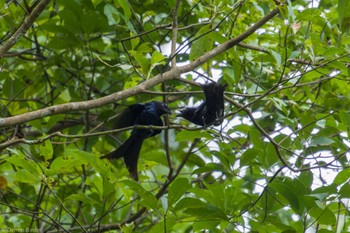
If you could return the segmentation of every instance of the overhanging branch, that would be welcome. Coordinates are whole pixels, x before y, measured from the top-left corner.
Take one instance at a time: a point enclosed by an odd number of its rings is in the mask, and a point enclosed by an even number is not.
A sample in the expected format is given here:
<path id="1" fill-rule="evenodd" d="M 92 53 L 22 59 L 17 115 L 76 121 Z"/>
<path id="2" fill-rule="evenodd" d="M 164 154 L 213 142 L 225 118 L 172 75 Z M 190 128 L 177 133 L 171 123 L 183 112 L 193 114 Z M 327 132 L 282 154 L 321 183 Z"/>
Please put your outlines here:
<path id="1" fill-rule="evenodd" d="M 0 127 L 9 126 L 22 123 L 41 118 L 53 115 L 65 113 L 73 111 L 77 111 L 91 109 L 103 106 L 135 95 L 143 92 L 153 86 L 180 76 L 180 75 L 191 71 L 218 55 L 226 51 L 244 40 L 272 18 L 279 13 L 279 9 L 276 8 L 258 22 L 243 33 L 235 38 L 229 40 L 201 56 L 199 58 L 188 64 L 180 67 L 174 67 L 169 71 L 151 78 L 132 88 L 115 93 L 98 99 L 78 102 L 74 102 L 53 106 L 19 115 L 5 118 L 0 118 Z"/>

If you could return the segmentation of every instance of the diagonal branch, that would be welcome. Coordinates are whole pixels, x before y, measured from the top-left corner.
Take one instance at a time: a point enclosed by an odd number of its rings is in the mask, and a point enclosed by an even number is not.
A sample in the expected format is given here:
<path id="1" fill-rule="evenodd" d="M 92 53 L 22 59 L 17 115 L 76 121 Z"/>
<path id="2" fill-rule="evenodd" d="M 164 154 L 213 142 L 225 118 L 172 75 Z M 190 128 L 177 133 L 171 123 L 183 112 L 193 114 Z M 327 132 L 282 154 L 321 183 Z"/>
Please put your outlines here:
<path id="1" fill-rule="evenodd" d="M 115 93 L 98 99 L 79 102 L 74 102 L 53 106 L 19 115 L 5 118 L 0 118 L 0 127 L 8 126 L 22 123 L 52 115 L 65 113 L 73 111 L 85 110 L 100 107 L 135 95 L 143 92 L 149 88 L 156 85 L 173 79 L 180 76 L 180 75 L 191 71 L 218 55 L 226 51 L 244 40 L 280 12 L 279 9 L 276 8 L 267 15 L 243 33 L 235 38 L 229 40 L 201 56 L 199 58 L 188 64 L 180 67 L 174 67 L 169 71 L 155 76 L 132 88 Z"/>

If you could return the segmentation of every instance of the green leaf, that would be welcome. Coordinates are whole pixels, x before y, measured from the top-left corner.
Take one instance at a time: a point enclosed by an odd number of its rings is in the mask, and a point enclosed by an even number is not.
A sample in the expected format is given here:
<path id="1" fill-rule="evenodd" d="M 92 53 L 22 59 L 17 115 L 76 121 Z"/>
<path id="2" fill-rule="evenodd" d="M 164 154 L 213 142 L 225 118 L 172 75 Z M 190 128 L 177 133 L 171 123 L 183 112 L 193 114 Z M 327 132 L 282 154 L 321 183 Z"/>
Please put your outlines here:
<path id="1" fill-rule="evenodd" d="M 156 51 L 155 50 L 152 54 L 151 60 L 152 66 L 154 66 L 160 64 L 164 64 L 164 62 L 163 62 L 165 58 L 164 57 L 160 52 Z"/>
<path id="2" fill-rule="evenodd" d="M 99 31 L 99 28 L 102 28 L 103 26 L 102 24 L 105 22 L 99 14 L 93 13 L 86 13 L 81 16 L 81 25 L 82 29 L 85 33 L 90 34 Z"/>
<path id="3" fill-rule="evenodd" d="M 16 180 L 18 180 L 20 182 L 36 185 L 40 183 L 42 178 L 41 174 L 36 174 L 24 169 L 23 169 L 16 171 Z"/>
<path id="4" fill-rule="evenodd" d="M 309 171 L 304 171 L 300 173 L 299 179 L 300 183 L 302 183 L 303 184 L 305 188 L 311 188 L 311 186 L 313 183 L 313 173 Z"/>
<path id="5" fill-rule="evenodd" d="M 60 93 L 59 98 L 63 100 L 65 102 L 69 102 L 71 99 L 71 97 L 68 89 L 66 89 Z"/>
<path id="6" fill-rule="evenodd" d="M 42 174 L 41 170 L 38 164 L 32 160 L 29 159 L 22 155 L 16 155 L 6 158 L 6 161 L 13 164 L 14 166 L 23 168 L 23 174 L 28 174 L 27 179 L 32 179 L 32 177 L 35 177 L 36 180 L 41 178 Z"/>
<path id="7" fill-rule="evenodd" d="M 62 172 L 66 172 L 70 170 L 73 167 L 80 166 L 85 163 L 77 159 L 71 157 L 67 158 L 57 157 L 52 163 L 48 172 L 49 175 L 54 175 Z"/>
<path id="8" fill-rule="evenodd" d="M 171 230 L 173 229 L 173 226 L 179 221 L 174 217 L 166 216 L 163 221 L 160 221 L 154 224 L 152 224 L 152 228 L 149 230 L 147 230 L 148 233 L 152 233 L 169 232 L 175 232 Z M 166 232 L 165 230 L 166 228 Z M 177 228 L 176 230 L 178 230 Z"/>
<path id="9" fill-rule="evenodd" d="M 240 167 L 241 167 L 255 163 L 259 153 L 261 153 L 261 151 L 255 148 L 248 148 L 243 154 L 240 159 Z"/>
<path id="10" fill-rule="evenodd" d="M 208 133 L 208 132 L 204 130 L 192 131 L 182 130 L 184 131 L 180 131 L 176 136 L 176 141 L 192 141 L 192 140 L 200 138 L 205 139 L 211 139 L 214 137 Z"/>
<path id="11" fill-rule="evenodd" d="M 343 32 L 348 31 L 349 31 L 350 25 L 350 21 L 349 23 L 350 17 L 350 11 L 349 13 L 350 5 L 350 1 L 346 0 L 338 0 L 338 22 L 341 27 Z"/>
<path id="12" fill-rule="evenodd" d="M 346 125 L 348 128 L 349 130 L 350 128 L 350 114 L 348 112 L 342 111 L 339 113 L 340 118 L 342 123 Z"/>
<path id="13" fill-rule="evenodd" d="M 135 50 L 137 46 L 138 46 L 140 42 L 140 38 L 139 37 L 135 37 L 137 38 L 134 38 L 130 40 L 131 42 L 131 49 L 134 50 Z M 130 36 L 134 36 L 135 35 L 131 32 L 130 31 Z"/>
<path id="14" fill-rule="evenodd" d="M 132 223 L 126 224 L 124 224 L 121 226 L 120 227 L 123 233 L 131 233 L 135 232 L 133 230 L 135 226 L 133 222 Z"/>
<path id="15" fill-rule="evenodd" d="M 348 168 L 346 169 L 345 169 L 339 172 L 336 176 L 333 182 L 334 183 L 338 185 L 342 184 L 348 181 L 350 177 L 350 169 Z"/>
<path id="16" fill-rule="evenodd" d="M 310 145 L 310 147 L 327 146 L 332 144 L 335 142 L 332 139 L 324 137 L 314 137 L 311 142 Z"/>
<path id="17" fill-rule="evenodd" d="M 303 206 L 300 202 L 292 187 L 291 186 L 286 184 L 287 183 L 283 183 L 275 181 L 275 182 L 269 184 L 268 186 L 269 188 L 273 188 L 275 191 L 279 193 L 288 200 L 292 208 L 300 215 L 302 215 L 303 210 L 304 212 Z"/>
<path id="18" fill-rule="evenodd" d="M 178 211 L 190 208 L 202 208 L 206 206 L 206 204 L 197 198 L 187 197 L 180 199 L 176 204 L 175 211 Z"/>
<path id="19" fill-rule="evenodd" d="M 212 25 L 204 25 L 196 34 L 196 38 L 198 38 L 192 43 L 191 47 L 190 56 L 190 60 L 194 60 L 205 53 L 206 52 L 212 49 L 213 43 L 212 39 L 207 35 L 205 34 L 210 30 L 210 26 Z"/>
<path id="20" fill-rule="evenodd" d="M 40 151 L 40 155 L 41 155 L 45 158 L 45 162 L 46 161 L 52 158 L 53 154 L 53 148 L 50 140 L 46 140 L 44 143 L 39 146 Z"/>
<path id="21" fill-rule="evenodd" d="M 344 184 L 341 188 L 339 192 L 340 196 L 339 198 L 350 198 L 350 185 L 348 182 Z"/>
<path id="22" fill-rule="evenodd" d="M 128 22 L 130 18 L 131 14 L 131 11 L 127 1 L 125 0 L 118 0 L 119 3 L 123 9 L 125 18 L 125 21 Z"/>
<path id="23" fill-rule="evenodd" d="M 104 13 L 108 20 L 108 24 L 110 25 L 114 25 L 118 24 L 120 20 L 119 16 L 120 14 L 118 10 L 112 5 L 110 4 L 106 4 L 104 8 Z"/>
<path id="24" fill-rule="evenodd" d="M 316 232 L 319 233 L 334 233 L 334 231 L 325 229 L 320 229 Z"/>
<path id="25" fill-rule="evenodd" d="M 270 50 L 271 54 L 277 63 L 278 66 L 280 66 L 282 61 L 281 60 L 281 55 L 272 50 L 271 51 Z"/>
<path id="26" fill-rule="evenodd" d="M 151 43 L 145 42 L 147 43 L 143 43 L 137 48 L 137 52 L 142 54 L 151 53 L 153 50 L 150 44 Z"/>
<path id="27" fill-rule="evenodd" d="M 210 163 L 206 163 L 205 165 L 200 167 L 195 170 L 194 170 L 192 174 L 200 174 L 208 172 L 220 171 L 225 172 L 224 166 L 222 164 Z"/>
<path id="28" fill-rule="evenodd" d="M 138 77 L 132 77 L 130 78 L 131 80 L 126 81 L 124 85 L 124 89 L 127 90 L 125 89 L 129 89 L 136 86 L 140 83 L 141 80 L 142 82 L 142 78 Z"/>
<path id="29" fill-rule="evenodd" d="M 78 12 L 74 12 L 68 8 L 66 8 L 59 12 L 60 17 L 63 19 L 64 23 L 65 21 L 64 28 L 68 31 L 73 34 L 77 33 L 82 31 L 81 28 L 80 20 Z M 78 11 L 81 12 L 81 10 Z"/>
<path id="30" fill-rule="evenodd" d="M 314 206 L 309 212 L 310 216 L 314 217 L 319 224 L 332 225 L 334 225 L 336 222 L 336 218 L 333 212 L 327 208 L 325 208 L 323 209 L 317 206 Z"/>
<path id="31" fill-rule="evenodd" d="M 77 47 L 81 45 L 81 41 L 74 35 L 72 34 L 68 34 L 66 35 L 62 35 L 56 36 L 51 39 L 48 44 L 48 48 L 49 47 L 53 49 L 61 50 L 62 49 L 73 48 Z"/>
<path id="32" fill-rule="evenodd" d="M 150 67 L 150 63 L 148 59 L 146 58 L 144 54 L 138 51 L 130 50 L 132 51 L 129 51 L 130 53 L 135 59 L 141 67 L 142 70 L 144 74 L 148 74 Z"/>
<path id="33" fill-rule="evenodd" d="M 265 159 L 265 163 L 267 167 L 269 167 L 278 162 L 279 160 L 279 158 L 276 151 L 275 147 L 270 143 L 268 144 L 267 144 L 266 148 Z"/>
<path id="34" fill-rule="evenodd" d="M 136 192 L 141 198 L 141 204 L 146 207 L 151 209 L 156 210 L 158 209 L 158 201 L 154 195 L 150 192 L 145 190 L 142 186 L 137 183 L 133 181 L 127 180 L 119 182 L 127 186 L 132 190 Z"/>
<path id="35" fill-rule="evenodd" d="M 184 193 L 188 191 L 191 187 L 187 178 L 178 178 L 170 185 L 168 195 L 168 205 L 171 206 L 175 204 L 181 197 Z"/>
<path id="36" fill-rule="evenodd" d="M 103 1 L 104 0 L 91 0 L 94 7 L 97 8 L 95 7 Z"/>
<path id="37" fill-rule="evenodd" d="M 333 183 L 329 185 L 325 185 L 321 187 L 317 188 L 311 192 L 310 196 L 313 196 L 318 198 L 318 200 L 322 201 L 326 200 L 329 196 L 333 194 L 337 194 L 338 192 L 337 188 L 338 188 L 336 184 Z"/>
<path id="38" fill-rule="evenodd" d="M 88 195 L 80 193 L 81 194 L 73 194 L 67 197 L 66 200 L 71 201 L 80 201 L 84 203 L 84 204 L 97 205 L 101 206 L 102 208 L 102 203 L 99 202 L 89 197 Z"/>
<path id="39" fill-rule="evenodd" d="M 197 221 L 193 223 L 193 228 L 194 232 L 199 232 L 204 231 L 208 229 L 215 229 L 218 224 L 220 224 L 220 221 L 210 220 L 206 221 L 202 220 L 203 221 Z"/>
<path id="40" fill-rule="evenodd" d="M 265 147 L 264 145 L 265 143 L 261 140 L 261 136 L 262 136 L 260 132 L 261 131 L 259 131 L 255 129 L 251 129 L 249 132 L 249 136 L 253 144 L 259 148 L 263 148 Z"/>

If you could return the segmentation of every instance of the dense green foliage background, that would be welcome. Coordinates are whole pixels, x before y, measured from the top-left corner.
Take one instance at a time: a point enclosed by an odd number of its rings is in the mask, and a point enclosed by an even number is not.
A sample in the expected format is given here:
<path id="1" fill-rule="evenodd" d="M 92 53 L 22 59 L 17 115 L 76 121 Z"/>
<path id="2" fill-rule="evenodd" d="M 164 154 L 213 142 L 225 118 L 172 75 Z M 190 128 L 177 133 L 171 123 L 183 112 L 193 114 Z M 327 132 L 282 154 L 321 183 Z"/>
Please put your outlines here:
<path id="1" fill-rule="evenodd" d="M 349 50 L 350 2 L 346 0 L 243 1 L 109 0 L 55 0 L 48 3 L 27 32 L 21 33 L 11 48 L 0 53 L 1 123 L 0 190 L 0 229 L 22 229 L 46 232 L 104 232 L 110 230 L 126 232 L 350 232 L 349 209 L 350 188 L 349 151 L 350 104 L 349 69 L 350 63 Z M 161 135 L 145 140 L 139 161 L 140 183 L 130 180 L 122 160 L 112 162 L 100 160 L 100 156 L 116 148 L 128 137 L 130 129 L 113 130 L 114 116 L 128 105 L 154 100 L 167 102 L 175 113 L 184 106 L 195 104 L 204 99 L 199 84 L 211 80 L 227 83 L 224 123 L 219 127 L 199 128 L 173 115 L 166 119 L 166 128 Z M 7 43 L 40 1 L 0 1 L 0 47 Z M 10 116 L 24 116 L 30 112 L 67 103 L 95 100 L 114 93 L 122 94 L 114 104 L 86 105 L 83 111 L 66 110 L 63 115 L 52 111 L 35 119 L 9 124 L 1 122 Z M 178 67 L 192 64 L 208 52 L 213 52 L 220 45 L 247 32 L 256 23 L 260 28 L 243 41 L 199 65 L 194 65 L 191 72 L 180 72 L 165 81 L 157 75 L 175 68 L 175 59 Z M 153 80 L 161 80 L 146 90 L 138 89 L 133 94 L 122 96 L 125 91 Z M 279 13 L 265 24 L 258 24 L 264 16 L 278 7 Z M 176 50 L 171 50 L 171 41 L 176 42 Z"/>

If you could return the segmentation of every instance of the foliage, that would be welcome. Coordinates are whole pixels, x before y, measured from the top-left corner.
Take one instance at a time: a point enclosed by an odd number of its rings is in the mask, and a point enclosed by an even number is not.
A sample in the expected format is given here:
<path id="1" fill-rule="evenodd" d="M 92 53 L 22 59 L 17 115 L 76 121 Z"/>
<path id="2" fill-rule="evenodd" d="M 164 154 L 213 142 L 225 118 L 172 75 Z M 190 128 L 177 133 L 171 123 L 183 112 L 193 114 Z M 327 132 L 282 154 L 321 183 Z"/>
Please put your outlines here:
<path id="1" fill-rule="evenodd" d="M 160 77 L 156 75 L 178 67 L 197 62 L 229 39 L 238 38 L 275 8 L 279 8 L 279 13 L 240 43 L 193 67 L 192 72 L 184 72 L 145 90 L 138 91 L 112 104 L 88 105 L 81 112 L 73 108 L 63 114 L 53 111 L 29 121 L 5 125 L 1 128 L 0 203 L 0 229 L 23 229 L 50 232 L 102 232 L 116 229 L 125 232 L 207 232 L 349 232 L 350 173 L 348 168 L 350 115 L 349 58 L 349 0 L 293 1 L 195 1 L 59 0 L 50 2 L 36 19 L 32 27 L 19 38 L 11 49 L 0 55 L 1 70 L 0 76 L 2 120 L 12 116 L 24 116 L 30 112 L 64 104 L 99 99 L 115 93 L 119 94 Z M 130 135 L 126 129 L 112 131 L 114 116 L 128 105 L 154 100 L 166 102 L 175 111 L 204 99 L 198 84 L 210 79 L 230 84 L 226 90 L 225 120 L 221 127 L 199 128 L 173 115 L 166 120 L 168 126 L 160 136 L 145 140 L 139 162 L 140 182 L 136 183 L 130 179 L 122 161 L 105 161 L 98 158 L 115 148 Z M 6 43 L 33 10 L 38 1 L 0 1 L 0 35 L 2 44 Z M 172 42 L 176 42 L 176 51 L 170 49 Z"/>

